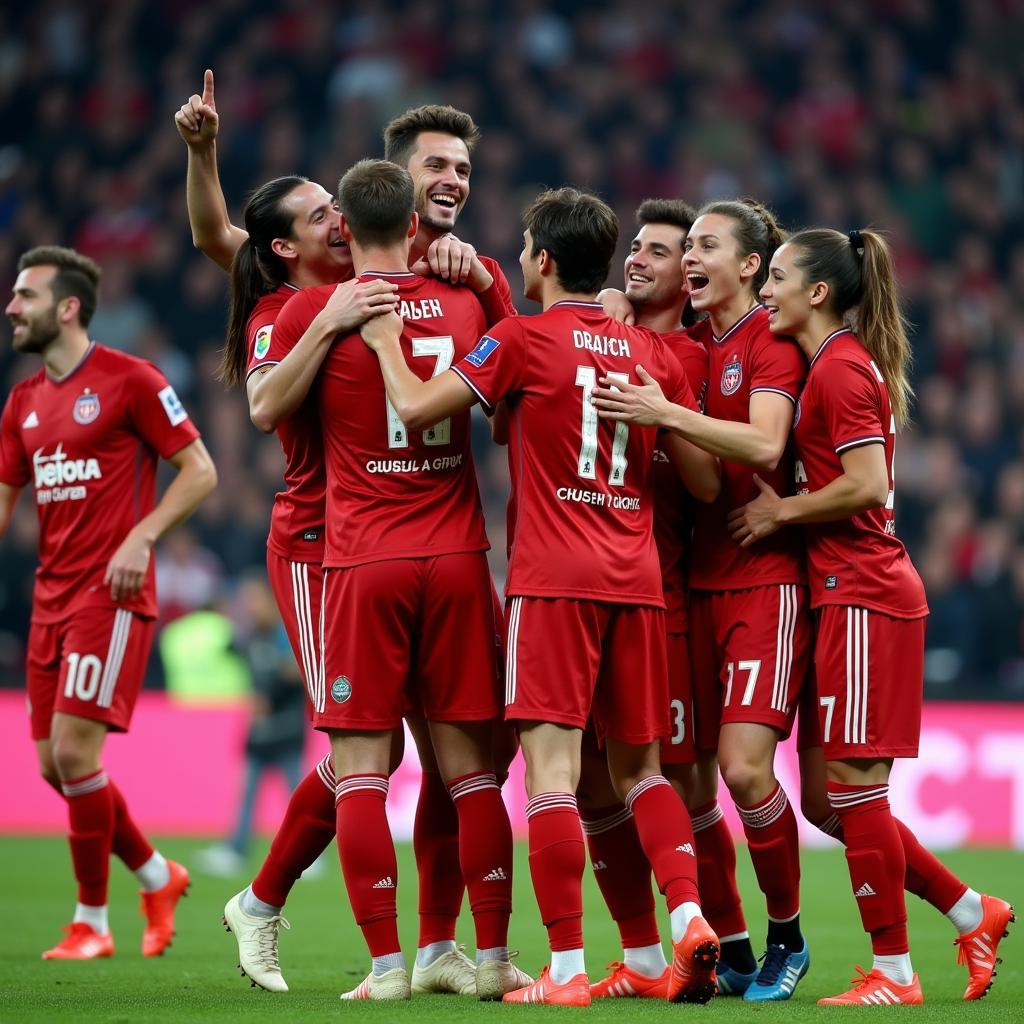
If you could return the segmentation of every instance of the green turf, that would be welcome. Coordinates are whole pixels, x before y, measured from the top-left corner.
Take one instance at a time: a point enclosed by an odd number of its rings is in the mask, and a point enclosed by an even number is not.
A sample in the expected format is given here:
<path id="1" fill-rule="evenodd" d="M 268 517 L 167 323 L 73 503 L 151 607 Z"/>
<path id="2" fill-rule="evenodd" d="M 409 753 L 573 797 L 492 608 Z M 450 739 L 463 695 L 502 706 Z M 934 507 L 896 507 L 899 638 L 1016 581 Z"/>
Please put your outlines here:
<path id="1" fill-rule="evenodd" d="M 282 966 L 292 991 L 281 997 L 253 989 L 237 974 L 234 941 L 218 923 L 224 901 L 245 883 L 205 878 L 194 871 L 191 895 L 182 903 L 174 945 L 162 959 L 144 961 L 139 952 L 141 926 L 132 878 L 115 866 L 111 897 L 111 923 L 119 951 L 114 959 L 89 963 L 41 962 L 39 952 L 59 939 L 73 902 L 68 851 L 62 839 L 0 839 L 0 871 L 4 927 L 0 931 L 0 1021 L 140 1022 L 145 1021 L 321 1021 L 330 1018 L 389 1020 L 452 1021 L 527 1014 L 566 1016 L 577 1011 L 482 1004 L 460 997 L 418 997 L 411 1005 L 339 1003 L 337 993 L 358 983 L 367 968 L 365 949 L 349 914 L 335 858 L 331 857 L 321 878 L 299 882 L 286 909 L 293 930 L 283 933 Z M 843 990 L 856 962 L 869 963 L 870 953 L 859 926 L 841 851 L 808 852 L 804 860 L 804 922 L 812 953 L 812 970 L 789 1003 L 757 1006 L 723 998 L 706 1007 L 674 1006 L 653 1001 L 610 1001 L 594 1004 L 586 1013 L 590 1020 L 660 1020 L 684 1016 L 729 1021 L 744 1019 L 819 1020 L 853 1012 L 815 1007 L 816 998 Z M 921 975 L 927 1002 L 923 1008 L 875 1011 L 884 1014 L 912 1015 L 918 1021 L 1024 1021 L 1024 931 L 1011 937 L 1001 950 L 1005 960 L 992 994 L 980 1003 L 961 1003 L 966 969 L 955 966 L 951 925 L 930 908 L 913 898 L 910 906 L 914 961 Z M 1004 894 L 1024 910 L 1024 871 L 1020 853 L 968 851 L 948 855 L 948 864 L 977 887 Z M 516 906 L 511 937 L 526 970 L 537 970 L 545 961 L 546 947 L 529 882 L 524 848 L 517 849 Z M 618 954 L 615 930 L 588 875 L 586 892 L 588 963 L 593 977 Z M 400 848 L 402 938 L 408 956 L 415 948 L 415 885 L 410 849 Z M 741 882 L 753 928 L 764 918 L 745 852 L 740 850 Z M 167 839 L 163 851 L 188 864 L 199 843 Z M 459 937 L 473 944 L 469 916 L 460 924 Z"/>

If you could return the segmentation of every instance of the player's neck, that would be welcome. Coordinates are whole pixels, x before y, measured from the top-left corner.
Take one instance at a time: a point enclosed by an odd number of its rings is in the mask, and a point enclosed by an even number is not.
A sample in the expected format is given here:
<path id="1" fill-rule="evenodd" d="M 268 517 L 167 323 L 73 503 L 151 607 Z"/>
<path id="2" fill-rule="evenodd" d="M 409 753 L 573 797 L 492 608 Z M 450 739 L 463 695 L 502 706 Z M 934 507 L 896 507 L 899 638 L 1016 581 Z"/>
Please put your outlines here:
<path id="1" fill-rule="evenodd" d="M 430 245 L 443 235 L 451 233 L 439 230 L 426 223 L 421 219 L 419 223 L 419 227 L 411 245 L 408 261 L 409 266 L 426 257 Z"/>
<path id="2" fill-rule="evenodd" d="M 801 330 L 795 332 L 793 336 L 809 361 L 815 357 L 826 340 L 833 334 L 846 326 L 842 321 L 833 317 L 828 317 L 812 315 Z"/>
<path id="3" fill-rule="evenodd" d="M 742 291 L 717 308 L 709 310 L 709 317 L 713 334 L 717 337 L 721 337 L 731 328 L 757 304 L 755 300 L 748 291 Z"/>
<path id="4" fill-rule="evenodd" d="M 41 353 L 46 370 L 51 377 L 59 379 L 64 377 L 77 367 L 89 349 L 90 341 L 85 329 L 66 330 Z"/>
<path id="5" fill-rule="evenodd" d="M 412 262 L 407 245 L 402 244 L 395 246 L 377 246 L 364 248 L 352 245 L 353 268 L 356 276 L 369 272 L 394 273 L 408 272 Z"/>
<path id="6" fill-rule="evenodd" d="M 684 304 L 677 304 L 669 308 L 640 307 L 636 309 L 636 324 L 662 334 L 680 330 Z"/>
<path id="7" fill-rule="evenodd" d="M 544 279 L 541 284 L 541 309 L 545 311 L 558 302 L 568 301 L 592 303 L 597 302 L 596 293 L 575 293 L 567 291 L 558 285 L 556 281 L 551 281 Z"/>

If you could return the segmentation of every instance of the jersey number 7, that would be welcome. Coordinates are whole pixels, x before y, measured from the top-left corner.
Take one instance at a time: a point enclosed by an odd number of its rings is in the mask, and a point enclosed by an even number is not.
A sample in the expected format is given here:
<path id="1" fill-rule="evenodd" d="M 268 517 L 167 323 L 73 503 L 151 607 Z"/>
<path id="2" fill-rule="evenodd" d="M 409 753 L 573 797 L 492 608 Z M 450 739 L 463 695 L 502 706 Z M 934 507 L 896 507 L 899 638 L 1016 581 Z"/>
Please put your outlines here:
<path id="1" fill-rule="evenodd" d="M 454 356 L 454 341 L 452 336 L 438 336 L 440 337 L 412 338 L 412 357 L 435 357 L 435 364 L 431 376 L 436 377 L 450 367 Z M 388 438 L 389 449 L 407 448 L 409 444 L 408 431 L 390 401 L 386 399 Z M 423 431 L 423 443 L 428 446 L 437 446 L 450 444 L 451 420 L 447 418 Z"/>

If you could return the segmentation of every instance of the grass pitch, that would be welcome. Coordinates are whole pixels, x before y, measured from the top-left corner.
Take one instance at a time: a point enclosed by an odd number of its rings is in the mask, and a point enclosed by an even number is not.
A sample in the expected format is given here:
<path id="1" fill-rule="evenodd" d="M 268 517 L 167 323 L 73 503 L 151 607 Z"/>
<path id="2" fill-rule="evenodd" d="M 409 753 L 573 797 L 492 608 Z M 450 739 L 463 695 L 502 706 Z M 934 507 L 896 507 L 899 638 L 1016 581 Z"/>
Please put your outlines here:
<path id="1" fill-rule="evenodd" d="M 673 1006 L 650 1000 L 601 1001 L 585 1011 L 481 1004 L 464 997 L 416 997 L 411 1004 L 340 1003 L 337 996 L 362 979 L 369 965 L 361 937 L 350 916 L 333 848 L 320 878 L 300 880 L 285 911 L 293 929 L 282 933 L 282 967 L 292 991 L 277 996 L 252 988 L 237 974 L 234 938 L 223 931 L 219 920 L 224 902 L 250 879 L 209 879 L 194 871 L 190 896 L 180 904 L 177 938 L 163 959 L 144 960 L 139 953 L 142 926 L 134 880 L 115 861 L 111 888 L 111 925 L 118 950 L 113 959 L 88 963 L 41 962 L 40 952 L 57 941 L 73 907 L 74 893 L 67 844 L 60 838 L 30 839 L 0 838 L 0 859 L 5 927 L 0 932 L 0 1022 L 56 1022 L 241 1021 L 407 1020 L 422 1024 L 529 1015 L 566 1017 L 581 1012 L 591 1021 L 701 1019 L 728 1022 L 736 1020 L 833 1020 L 851 1011 L 815 1007 L 816 998 L 844 990 L 855 963 L 870 965 L 870 948 L 860 929 L 841 850 L 806 852 L 803 864 L 803 920 L 812 955 L 812 968 L 791 1002 L 751 1005 L 732 999 L 716 999 L 706 1006 Z M 955 965 L 952 925 L 928 906 L 911 897 L 910 912 L 914 963 L 922 979 L 927 1004 L 914 1009 L 877 1009 L 871 1014 L 923 1021 L 1011 1022 L 1024 1020 L 1024 922 L 1018 923 L 1001 950 L 1004 961 L 991 994 L 979 1003 L 961 1003 L 967 971 Z M 973 886 L 1007 897 L 1024 912 L 1024 856 L 1005 851 L 966 851 L 947 855 L 947 863 Z M 510 938 L 525 969 L 535 973 L 546 961 L 546 944 L 530 885 L 525 847 L 517 847 L 516 906 Z M 594 980 L 619 953 L 615 929 L 589 874 L 585 894 L 588 968 Z M 408 959 L 415 951 L 415 875 L 410 847 L 399 848 L 401 939 Z M 740 850 L 741 886 L 753 935 L 763 933 L 763 905 L 744 850 Z M 164 853 L 191 866 L 198 842 L 172 838 L 160 844 Z M 472 948 L 472 923 L 466 912 L 458 936 Z M 255 871 L 262 845 L 249 866 Z"/>

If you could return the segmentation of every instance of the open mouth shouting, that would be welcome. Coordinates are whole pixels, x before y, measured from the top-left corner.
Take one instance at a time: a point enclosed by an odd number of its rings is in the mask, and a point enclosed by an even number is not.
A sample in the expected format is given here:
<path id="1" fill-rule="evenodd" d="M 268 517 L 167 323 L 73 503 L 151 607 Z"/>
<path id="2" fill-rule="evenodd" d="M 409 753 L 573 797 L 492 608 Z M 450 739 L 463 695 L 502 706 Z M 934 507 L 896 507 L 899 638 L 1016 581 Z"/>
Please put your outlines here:
<path id="1" fill-rule="evenodd" d="M 697 271 L 688 271 L 686 277 L 690 295 L 692 299 L 697 299 L 705 290 L 709 284 L 709 279 L 707 275 Z"/>

